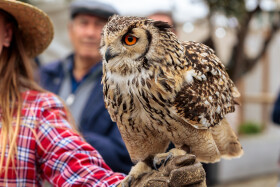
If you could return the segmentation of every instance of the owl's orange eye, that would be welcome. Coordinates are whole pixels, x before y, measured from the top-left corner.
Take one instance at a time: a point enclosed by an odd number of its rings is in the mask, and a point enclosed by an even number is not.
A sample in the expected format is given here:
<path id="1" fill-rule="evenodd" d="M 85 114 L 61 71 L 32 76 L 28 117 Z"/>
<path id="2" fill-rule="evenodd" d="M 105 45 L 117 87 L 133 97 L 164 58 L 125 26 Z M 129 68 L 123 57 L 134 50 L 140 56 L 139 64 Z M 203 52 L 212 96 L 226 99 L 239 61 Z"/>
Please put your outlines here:
<path id="1" fill-rule="evenodd" d="M 137 41 L 139 39 L 133 36 L 128 34 L 128 36 L 127 34 L 124 38 L 124 42 L 125 44 L 130 46 L 135 44 Z"/>

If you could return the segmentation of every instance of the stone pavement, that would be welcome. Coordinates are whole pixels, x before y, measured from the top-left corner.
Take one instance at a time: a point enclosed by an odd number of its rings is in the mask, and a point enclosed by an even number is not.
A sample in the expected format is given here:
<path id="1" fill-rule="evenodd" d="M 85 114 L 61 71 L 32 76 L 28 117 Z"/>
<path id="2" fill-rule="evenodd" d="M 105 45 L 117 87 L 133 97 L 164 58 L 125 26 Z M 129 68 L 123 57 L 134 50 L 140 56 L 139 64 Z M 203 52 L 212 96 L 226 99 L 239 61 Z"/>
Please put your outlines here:
<path id="1" fill-rule="evenodd" d="M 280 187 L 280 179 L 279 181 L 280 174 L 271 174 L 269 175 L 259 176 L 255 177 L 240 181 L 234 181 L 227 183 L 216 185 L 212 187 Z M 210 187 L 212 186 L 207 186 Z"/>

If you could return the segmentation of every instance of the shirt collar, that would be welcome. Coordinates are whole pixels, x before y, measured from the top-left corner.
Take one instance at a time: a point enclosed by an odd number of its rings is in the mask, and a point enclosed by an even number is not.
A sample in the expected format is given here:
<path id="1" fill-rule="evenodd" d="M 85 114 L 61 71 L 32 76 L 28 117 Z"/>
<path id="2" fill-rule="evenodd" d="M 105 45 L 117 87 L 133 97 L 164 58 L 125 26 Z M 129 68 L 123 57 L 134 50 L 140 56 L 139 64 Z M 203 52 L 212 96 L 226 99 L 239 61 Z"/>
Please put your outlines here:
<path id="1" fill-rule="evenodd" d="M 70 72 L 71 76 L 71 77 L 75 77 L 73 76 L 74 60 L 74 54 L 70 54 L 72 55 L 69 55 L 67 59 L 68 61 L 68 63 L 66 64 L 68 64 L 66 68 L 67 68 L 68 72 Z M 92 67 L 88 73 L 84 76 L 82 80 L 86 78 L 88 76 L 93 73 L 97 70 L 99 70 L 100 66 L 102 66 L 102 61 L 99 62 Z"/>

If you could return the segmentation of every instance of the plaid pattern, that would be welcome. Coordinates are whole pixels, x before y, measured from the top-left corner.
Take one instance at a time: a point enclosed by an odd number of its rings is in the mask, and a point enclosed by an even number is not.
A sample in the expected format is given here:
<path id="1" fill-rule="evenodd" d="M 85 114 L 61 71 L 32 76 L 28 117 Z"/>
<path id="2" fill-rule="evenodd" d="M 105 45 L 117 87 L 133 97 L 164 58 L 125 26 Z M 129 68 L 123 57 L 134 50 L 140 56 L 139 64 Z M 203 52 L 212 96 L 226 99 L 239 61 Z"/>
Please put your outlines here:
<path id="1" fill-rule="evenodd" d="M 20 130 L 17 143 L 18 147 L 18 161 L 16 165 L 16 171 L 9 167 L 8 178 L 5 182 L 4 175 L 0 176 L 0 186 L 42 186 L 42 182 L 45 178 L 54 186 L 64 187 L 67 186 L 92 186 L 101 187 L 114 186 L 119 183 L 125 176 L 119 173 L 114 173 L 105 163 L 97 151 L 87 143 L 83 141 L 79 135 L 72 132 L 66 118 L 64 107 L 59 99 L 54 95 L 50 93 L 42 93 L 34 91 L 28 91 L 23 93 L 23 105 Z"/>

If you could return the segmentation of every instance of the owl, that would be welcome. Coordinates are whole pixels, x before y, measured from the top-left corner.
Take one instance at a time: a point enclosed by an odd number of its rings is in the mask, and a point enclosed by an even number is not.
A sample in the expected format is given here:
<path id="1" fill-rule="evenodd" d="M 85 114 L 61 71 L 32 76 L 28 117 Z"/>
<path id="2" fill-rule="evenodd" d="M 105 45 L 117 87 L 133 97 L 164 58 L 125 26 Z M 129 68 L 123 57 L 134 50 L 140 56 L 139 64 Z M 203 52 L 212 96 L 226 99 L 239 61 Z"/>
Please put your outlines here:
<path id="1" fill-rule="evenodd" d="M 171 141 L 177 147 L 195 155 L 198 161 L 205 162 L 215 162 L 223 158 L 240 157 L 243 152 L 240 142 L 225 118 L 226 113 L 234 112 L 237 99 L 240 95 L 234 84 L 227 74 L 224 66 L 213 50 L 203 44 L 189 41 L 185 42 L 179 41 L 174 33 L 169 30 L 170 26 L 164 22 L 138 17 L 128 17 L 114 15 L 103 29 L 100 50 L 103 57 L 103 76 L 102 81 L 105 105 L 109 112 L 112 120 L 116 122 L 131 158 L 135 162 L 147 160 L 157 154 L 165 152 Z"/>

